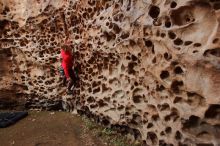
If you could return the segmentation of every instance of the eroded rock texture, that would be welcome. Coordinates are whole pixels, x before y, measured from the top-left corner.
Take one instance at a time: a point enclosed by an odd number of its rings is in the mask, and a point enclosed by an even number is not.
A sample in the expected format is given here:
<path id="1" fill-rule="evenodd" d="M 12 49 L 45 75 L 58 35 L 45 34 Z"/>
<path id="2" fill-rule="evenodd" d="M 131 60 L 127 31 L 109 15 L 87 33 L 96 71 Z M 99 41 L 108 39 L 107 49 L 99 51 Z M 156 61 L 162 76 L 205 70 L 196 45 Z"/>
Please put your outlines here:
<path id="1" fill-rule="evenodd" d="M 1 0 L 0 6 L 1 14 L 0 29 L 1 61 L 1 74 L 4 74 L 0 81 L 2 90 L 16 91 L 16 95 L 27 99 L 27 107 L 40 108 L 59 108 L 61 99 L 66 102 L 65 108 L 72 110 L 77 109 L 79 113 L 83 113 L 106 125 L 117 127 L 126 133 L 130 133 L 147 145 L 177 145 L 181 146 L 190 145 L 220 145 L 220 45 L 220 33 L 219 29 L 220 15 L 220 1 L 216 0 L 134 0 L 104 0 L 58 1 L 48 0 L 42 1 L 38 0 L 24 1 Z M 56 71 L 59 65 L 60 46 L 65 40 L 67 31 L 69 32 L 76 61 L 79 66 L 80 81 L 75 89 L 72 97 L 65 96 L 65 88 L 60 85 L 61 81 Z"/>

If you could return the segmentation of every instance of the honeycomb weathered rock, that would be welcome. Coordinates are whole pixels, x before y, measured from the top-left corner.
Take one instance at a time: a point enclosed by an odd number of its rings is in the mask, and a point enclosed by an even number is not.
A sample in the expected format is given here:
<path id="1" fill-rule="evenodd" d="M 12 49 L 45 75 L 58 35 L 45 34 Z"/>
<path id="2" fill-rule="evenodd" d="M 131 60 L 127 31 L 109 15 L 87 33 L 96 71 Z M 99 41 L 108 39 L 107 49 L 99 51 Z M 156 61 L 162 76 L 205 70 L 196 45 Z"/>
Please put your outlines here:
<path id="1" fill-rule="evenodd" d="M 216 0 L 117 0 L 102 0 L 98 1 L 92 0 L 41 1 L 37 0 L 25 1 L 0 0 L 0 28 L 0 53 L 2 65 L 0 72 L 4 78 L 0 77 L 1 89 L 14 90 L 17 94 L 27 98 L 30 107 L 44 107 L 56 103 L 63 99 L 67 103 L 66 108 L 78 109 L 79 113 L 84 113 L 104 124 L 120 128 L 126 132 L 134 135 L 148 145 L 198 145 L 220 145 L 220 40 L 220 2 Z M 56 70 L 60 64 L 59 59 L 60 45 L 65 41 L 67 32 L 69 33 L 77 64 L 81 67 L 79 71 L 80 81 L 75 89 L 73 97 L 65 97 L 65 88 L 60 86 L 61 82 Z"/>

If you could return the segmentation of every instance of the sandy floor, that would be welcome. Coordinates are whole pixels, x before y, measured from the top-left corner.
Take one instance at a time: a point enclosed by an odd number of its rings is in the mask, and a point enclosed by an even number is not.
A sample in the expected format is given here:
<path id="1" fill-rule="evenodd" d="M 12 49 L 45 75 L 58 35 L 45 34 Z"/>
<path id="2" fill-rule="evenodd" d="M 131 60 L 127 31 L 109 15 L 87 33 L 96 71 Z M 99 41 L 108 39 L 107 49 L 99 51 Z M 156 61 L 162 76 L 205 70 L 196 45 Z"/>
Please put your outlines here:
<path id="1" fill-rule="evenodd" d="M 37 112 L 29 111 L 29 115 L 24 119 L 13 125 L 7 128 L 0 129 L 0 146 L 12 146 L 10 145 L 17 146 L 106 146 L 99 138 L 93 137 L 91 133 L 83 126 L 83 122 L 80 118 L 69 113 L 63 112 Z"/>

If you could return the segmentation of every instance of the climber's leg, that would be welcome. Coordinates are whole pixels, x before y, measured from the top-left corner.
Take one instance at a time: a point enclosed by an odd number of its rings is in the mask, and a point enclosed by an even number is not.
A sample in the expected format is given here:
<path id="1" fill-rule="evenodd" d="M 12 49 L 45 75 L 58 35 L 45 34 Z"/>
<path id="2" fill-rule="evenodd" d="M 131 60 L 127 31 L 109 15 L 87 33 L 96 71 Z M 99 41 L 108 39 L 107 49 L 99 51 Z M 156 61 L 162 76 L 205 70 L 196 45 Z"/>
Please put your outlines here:
<path id="1" fill-rule="evenodd" d="M 69 90 L 66 92 L 71 93 L 72 93 L 71 87 L 72 88 L 74 84 L 74 81 L 70 78 L 68 82 L 67 90 Z"/>
<path id="2" fill-rule="evenodd" d="M 70 77 L 68 80 L 68 84 L 67 88 L 68 92 L 67 90 L 68 93 L 72 93 L 72 89 L 74 88 L 72 88 L 74 85 L 75 80 L 74 82 L 75 77 L 74 79 L 74 73 L 72 69 L 73 68 L 69 69 L 69 73 Z"/>
<path id="3" fill-rule="evenodd" d="M 67 85 L 66 84 L 66 80 L 67 80 L 65 76 L 65 75 L 62 77 L 63 81 L 63 86 Z"/>

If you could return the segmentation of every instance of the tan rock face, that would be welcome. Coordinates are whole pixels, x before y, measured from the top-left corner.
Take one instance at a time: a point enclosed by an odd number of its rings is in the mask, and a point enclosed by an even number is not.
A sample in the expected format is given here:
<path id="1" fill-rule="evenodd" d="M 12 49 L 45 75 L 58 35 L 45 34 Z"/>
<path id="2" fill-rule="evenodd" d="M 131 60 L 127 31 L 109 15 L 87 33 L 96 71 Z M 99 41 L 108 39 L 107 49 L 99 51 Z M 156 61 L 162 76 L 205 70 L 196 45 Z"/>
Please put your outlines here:
<path id="1" fill-rule="evenodd" d="M 79 113 L 83 113 L 95 118 L 104 124 L 120 128 L 127 133 L 134 134 L 136 138 L 141 140 L 148 145 L 199 145 L 206 144 L 215 145 L 220 144 L 220 42 L 220 29 L 219 25 L 220 19 L 220 2 L 216 0 L 196 0 L 192 1 L 170 0 L 122 0 L 110 1 L 106 0 L 54 1 L 47 0 L 43 1 L 6 1 L 2 0 L 0 5 L 1 17 L 0 23 L 1 51 L 9 52 L 10 56 L 2 57 L 1 70 L 2 76 L 0 90 L 11 90 L 16 86 L 16 93 L 28 100 L 28 107 L 42 108 L 59 103 L 61 99 L 67 102 L 64 106 L 70 110 L 77 109 Z M 65 88 L 60 86 L 61 80 L 56 70 L 60 65 L 59 61 L 60 45 L 65 41 L 67 31 L 69 32 L 76 61 L 79 66 L 80 81 L 74 91 L 73 97 L 66 97 Z M 8 53 L 0 53 L 4 55 Z"/>

